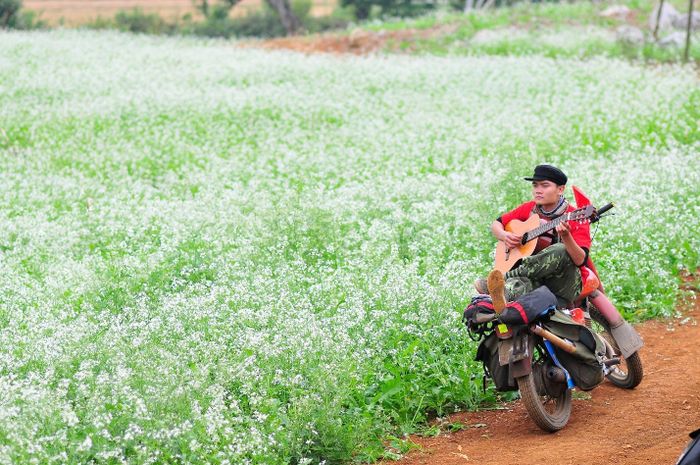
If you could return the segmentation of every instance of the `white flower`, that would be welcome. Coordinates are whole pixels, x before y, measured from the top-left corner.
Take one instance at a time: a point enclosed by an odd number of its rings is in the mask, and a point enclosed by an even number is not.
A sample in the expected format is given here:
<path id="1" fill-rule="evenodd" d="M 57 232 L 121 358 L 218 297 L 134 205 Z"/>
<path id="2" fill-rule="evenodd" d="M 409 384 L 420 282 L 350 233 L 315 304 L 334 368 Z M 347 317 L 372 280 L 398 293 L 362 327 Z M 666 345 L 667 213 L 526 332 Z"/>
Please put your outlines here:
<path id="1" fill-rule="evenodd" d="M 88 435 L 82 443 L 78 446 L 78 450 L 82 452 L 91 450 L 93 444 L 92 441 L 91 437 Z"/>
<path id="2" fill-rule="evenodd" d="M 408 372 L 426 393 L 435 388 L 450 406 L 478 401 L 479 389 L 463 389 L 475 366 L 464 362 L 472 348 L 457 320 L 472 291 L 469 283 L 489 269 L 494 242 L 488 226 L 498 214 L 530 196 L 523 178 L 541 160 L 557 162 L 597 204 L 614 201 L 616 215 L 600 222 L 591 254 L 618 307 L 663 314 L 672 310 L 678 269 L 697 266 L 700 243 L 700 165 L 696 103 L 698 78 L 692 68 L 680 66 L 645 67 L 617 60 L 553 60 L 542 57 L 330 57 L 238 49 L 225 42 L 80 31 L 0 32 L 0 258 L 1 286 L 0 361 L 7 375 L 0 377 L 0 424 L 9 434 L 0 454 L 42 463 L 80 451 L 111 462 L 163 463 L 165 452 L 185 448 L 191 462 L 272 463 L 311 436 L 310 448 L 333 443 L 326 435 L 338 426 L 366 430 L 367 417 L 398 404 L 377 405 L 382 386 Z M 538 38 L 541 44 L 576 49 L 579 38 L 564 32 Z M 586 31 L 581 41 L 604 40 L 597 30 Z"/>

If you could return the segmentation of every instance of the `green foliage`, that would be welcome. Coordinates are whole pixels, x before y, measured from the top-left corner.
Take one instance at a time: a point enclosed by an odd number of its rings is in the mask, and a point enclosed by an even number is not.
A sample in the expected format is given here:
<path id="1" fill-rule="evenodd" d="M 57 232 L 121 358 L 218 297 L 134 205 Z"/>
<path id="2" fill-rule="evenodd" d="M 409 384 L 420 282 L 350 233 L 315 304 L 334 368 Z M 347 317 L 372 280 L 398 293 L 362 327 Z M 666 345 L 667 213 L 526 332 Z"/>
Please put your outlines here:
<path id="1" fill-rule="evenodd" d="M 286 32 L 277 14 L 266 6 L 260 10 L 252 12 L 242 17 L 234 18 L 230 21 L 232 34 L 239 37 L 259 37 L 264 38 L 284 36 Z"/>
<path id="2" fill-rule="evenodd" d="M 119 11 L 115 16 L 114 20 L 116 28 L 122 31 L 135 33 L 156 34 L 161 34 L 172 31 L 172 27 L 156 13 L 146 13 L 140 8 L 134 8 L 130 10 Z"/>
<path id="3" fill-rule="evenodd" d="M 264 3 L 262 8 L 241 17 L 230 17 L 230 9 L 237 4 L 237 0 L 223 0 L 213 4 L 207 1 L 197 3 L 197 7 L 204 15 L 204 20 L 195 22 L 190 15 L 186 15 L 179 21 L 171 23 L 154 13 L 145 13 L 141 8 L 119 11 L 113 19 L 97 18 L 86 26 L 91 29 L 116 29 L 127 32 L 151 34 L 191 34 L 208 37 L 222 38 L 239 37 L 275 37 L 285 35 L 285 31 L 279 19 L 278 15 Z M 291 3 L 292 7 L 309 30 L 317 31 L 337 27 L 341 27 L 348 23 L 341 19 L 329 18 L 319 21 L 308 16 L 311 6 L 310 0 L 298 0 Z"/>
<path id="4" fill-rule="evenodd" d="M 48 25 L 46 21 L 41 20 L 38 13 L 32 10 L 22 9 L 19 14 L 18 22 L 16 27 L 20 29 L 28 30 L 37 29 L 44 29 L 48 27 Z"/>
<path id="5" fill-rule="evenodd" d="M 382 16 L 391 17 L 414 17 L 423 14 L 436 8 L 437 2 L 430 0 L 341 0 L 342 7 L 352 7 L 357 20 L 365 20 L 370 18 L 373 9 L 377 8 Z"/>
<path id="6" fill-rule="evenodd" d="M 0 0 L 0 28 L 14 28 L 18 26 L 19 17 L 19 13 L 22 7 L 22 0 Z"/>
<path id="7" fill-rule="evenodd" d="M 309 17 L 313 4 L 313 0 L 293 0 L 290 5 L 293 13 L 301 20 Z"/>
<path id="8" fill-rule="evenodd" d="M 428 30 L 435 29 L 436 33 L 420 38 L 407 38 L 400 41 L 388 41 L 386 47 L 388 51 L 437 55 L 479 55 L 520 56 L 539 55 L 555 58 L 591 58 L 597 56 L 618 57 L 636 61 L 659 62 L 672 62 L 682 60 L 683 49 L 675 47 L 661 47 L 653 43 L 638 45 L 623 43 L 615 40 L 615 29 L 621 24 L 620 20 L 599 16 L 606 4 L 583 2 L 566 3 L 550 2 L 535 4 L 520 1 L 512 6 L 461 14 L 438 12 L 411 19 L 393 19 L 382 22 L 376 21 L 362 26 L 369 31 L 398 31 L 410 29 Z M 623 3 L 630 7 L 637 19 L 649 16 L 654 4 L 651 0 L 632 0 Z M 691 42 L 690 56 L 693 61 L 700 62 L 700 40 L 696 39 Z"/>
<path id="9" fill-rule="evenodd" d="M 325 16 L 317 17 L 308 16 L 303 21 L 304 29 L 309 33 L 316 33 L 335 30 L 341 30 L 347 28 L 350 23 L 354 20 L 347 9 L 339 8 L 333 14 Z"/>
<path id="10" fill-rule="evenodd" d="M 22 8 L 22 0 L 0 0 L 0 28 L 17 29 L 29 30 L 42 28 L 46 27 L 46 23 L 38 18 L 38 14 L 34 11 L 28 10 Z"/>
<path id="11" fill-rule="evenodd" d="M 266 6 L 241 17 L 230 18 L 228 14 L 228 9 L 218 5 L 212 8 L 212 13 L 201 23 L 194 24 L 192 30 L 194 34 L 203 36 L 227 38 L 232 37 L 276 37 L 285 35 L 285 31 L 283 26 L 276 13 Z"/>
<path id="12" fill-rule="evenodd" d="M 262 8 L 252 11 L 243 16 L 229 17 L 228 5 L 218 4 L 209 8 L 210 14 L 203 22 L 192 25 L 192 32 L 197 35 L 212 37 L 253 37 L 268 38 L 284 36 L 286 32 L 277 13 L 264 3 Z M 311 0 L 292 0 L 291 8 L 307 32 L 320 32 L 332 29 L 344 28 L 350 21 L 345 11 L 342 9 L 330 16 L 315 18 L 310 15 L 312 4 Z"/>
<path id="13" fill-rule="evenodd" d="M 262 8 L 252 11 L 244 16 L 231 18 L 230 14 L 231 8 L 237 4 L 239 0 L 223 0 L 211 6 L 206 0 L 198 6 L 205 16 L 205 21 L 193 25 L 192 32 L 197 35 L 226 38 L 233 37 L 257 37 L 266 38 L 284 36 L 286 32 L 278 15 L 266 2 L 262 2 Z M 302 22 L 310 10 L 312 3 L 308 0 L 298 0 L 291 4 L 292 10 Z"/>
<path id="14" fill-rule="evenodd" d="M 113 18 L 97 17 L 84 26 L 89 29 L 115 29 L 120 31 L 141 34 L 161 35 L 162 34 L 173 34 L 187 30 L 189 26 L 190 22 L 187 18 L 180 23 L 177 22 L 171 23 L 165 20 L 159 15 L 155 13 L 146 13 L 140 8 L 133 8 L 131 9 L 118 11 Z"/>
<path id="15" fill-rule="evenodd" d="M 101 16 L 97 16 L 97 17 L 88 22 L 83 25 L 84 28 L 89 29 L 95 30 L 112 29 L 116 29 L 114 18 L 106 18 Z"/>

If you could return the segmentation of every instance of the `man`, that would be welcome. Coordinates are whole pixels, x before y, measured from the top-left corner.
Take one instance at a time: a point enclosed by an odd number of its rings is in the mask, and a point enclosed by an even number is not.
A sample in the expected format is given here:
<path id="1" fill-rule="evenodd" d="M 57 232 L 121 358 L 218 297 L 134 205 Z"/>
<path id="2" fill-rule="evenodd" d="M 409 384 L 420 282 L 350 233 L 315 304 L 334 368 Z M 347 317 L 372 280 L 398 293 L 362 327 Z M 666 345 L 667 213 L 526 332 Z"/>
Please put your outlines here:
<path id="1" fill-rule="evenodd" d="M 497 270 L 492 271 L 486 279 L 478 279 L 474 285 L 480 294 L 490 294 L 494 310 L 500 314 L 508 302 L 545 284 L 556 297 L 558 306 L 566 307 L 578 297 L 582 289 L 582 283 L 595 274 L 595 269 L 589 257 L 591 243 L 589 222 L 562 222 L 549 237 L 539 239 L 533 255 L 523 258 L 519 266 L 503 274 Z M 563 197 L 568 177 L 559 169 L 550 165 L 538 165 L 535 169 L 533 176 L 524 179 L 532 182 L 532 201 L 524 203 L 499 217 L 491 226 L 492 232 L 496 238 L 512 248 L 519 246 L 522 236 L 505 231 L 505 226 L 514 219 L 525 221 L 533 214 L 538 215 L 541 222 L 551 221 L 561 215 L 576 210 Z M 590 301 L 609 323 L 612 335 L 623 357 L 629 360 L 643 345 L 643 341 L 631 325 L 627 323 L 604 293 L 601 285 L 587 296 Z M 635 387 L 642 379 L 641 363 L 637 361 L 634 375 L 629 380 L 628 388 Z M 599 284 L 598 280 L 594 278 L 593 283 Z"/>
<path id="2" fill-rule="evenodd" d="M 565 222 L 556 226 L 555 231 L 539 238 L 534 254 L 522 260 L 520 266 L 504 274 L 494 269 L 489 275 L 488 280 L 480 279 L 474 284 L 479 293 L 492 295 L 494 308 L 500 312 L 505 306 L 506 300 L 511 300 L 544 284 L 557 296 L 558 304 L 563 307 L 574 301 L 582 290 L 582 277 L 579 268 L 590 264 L 589 253 L 591 243 L 589 223 Z M 526 221 L 533 214 L 539 215 L 541 223 L 551 221 L 564 214 L 576 209 L 566 201 L 563 195 L 568 178 L 559 168 L 545 164 L 536 166 L 533 176 L 524 179 L 532 183 L 532 201 L 527 202 L 502 215 L 492 223 L 491 229 L 494 236 L 512 249 L 521 245 L 522 236 L 505 230 L 505 226 L 512 220 Z"/>

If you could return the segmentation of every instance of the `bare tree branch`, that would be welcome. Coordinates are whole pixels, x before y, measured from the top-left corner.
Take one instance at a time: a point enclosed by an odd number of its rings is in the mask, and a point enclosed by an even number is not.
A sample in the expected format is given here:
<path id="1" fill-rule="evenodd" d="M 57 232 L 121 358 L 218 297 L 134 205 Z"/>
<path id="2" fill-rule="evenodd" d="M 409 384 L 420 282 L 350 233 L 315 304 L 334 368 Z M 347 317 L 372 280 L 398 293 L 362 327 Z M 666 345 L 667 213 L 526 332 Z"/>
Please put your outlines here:
<path id="1" fill-rule="evenodd" d="M 293 35 L 301 29 L 301 24 L 299 20 L 292 10 L 288 0 L 266 0 L 269 6 L 273 8 L 277 12 L 282 23 L 288 35 Z"/>
<path id="2" fill-rule="evenodd" d="M 664 0 L 660 0 L 660 2 L 657 13 L 656 18 L 656 22 L 653 33 L 654 40 L 658 40 L 658 33 L 660 21 L 661 16 L 664 5 Z"/>
<path id="3" fill-rule="evenodd" d="M 689 9 L 687 25 L 686 38 L 686 42 L 684 56 L 684 61 L 687 62 L 689 61 L 689 55 L 691 40 L 691 34 L 692 24 L 693 12 L 694 0 L 689 0 Z"/>

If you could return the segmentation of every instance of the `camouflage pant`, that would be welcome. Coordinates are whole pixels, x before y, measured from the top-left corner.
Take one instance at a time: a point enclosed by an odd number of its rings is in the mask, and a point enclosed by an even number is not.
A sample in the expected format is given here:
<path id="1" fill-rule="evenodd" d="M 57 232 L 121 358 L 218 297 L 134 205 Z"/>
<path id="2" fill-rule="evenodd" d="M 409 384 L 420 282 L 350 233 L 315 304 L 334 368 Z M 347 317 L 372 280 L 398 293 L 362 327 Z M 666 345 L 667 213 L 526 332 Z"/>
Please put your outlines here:
<path id="1" fill-rule="evenodd" d="M 557 243 L 546 248 L 537 254 L 524 258 L 519 267 L 509 271 L 505 275 L 506 281 L 505 285 L 506 299 L 512 300 L 543 285 L 547 286 L 557 297 L 560 306 L 565 306 L 579 295 L 582 289 L 582 284 L 580 272 L 571 259 L 562 243 Z"/>

